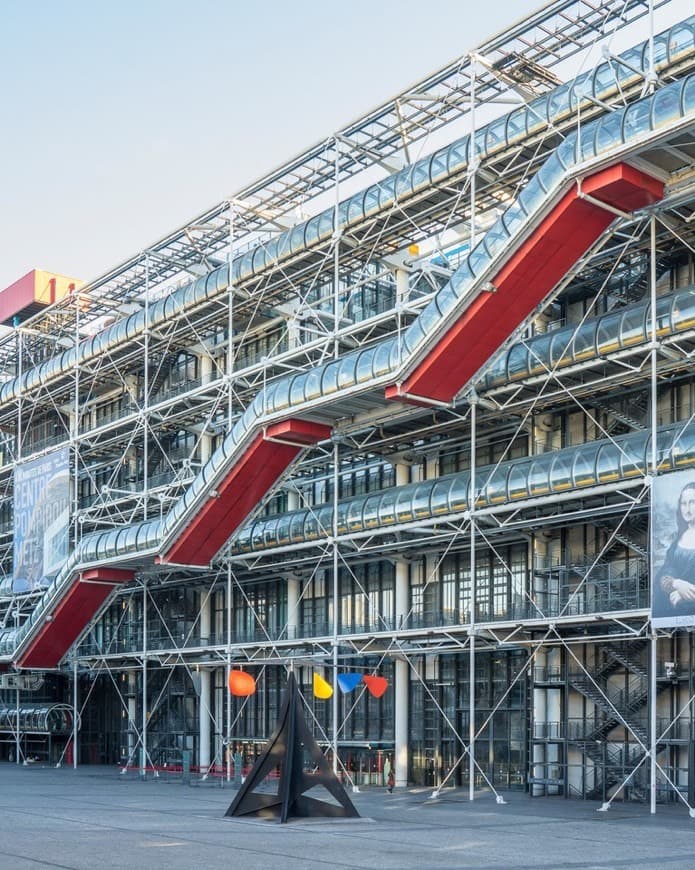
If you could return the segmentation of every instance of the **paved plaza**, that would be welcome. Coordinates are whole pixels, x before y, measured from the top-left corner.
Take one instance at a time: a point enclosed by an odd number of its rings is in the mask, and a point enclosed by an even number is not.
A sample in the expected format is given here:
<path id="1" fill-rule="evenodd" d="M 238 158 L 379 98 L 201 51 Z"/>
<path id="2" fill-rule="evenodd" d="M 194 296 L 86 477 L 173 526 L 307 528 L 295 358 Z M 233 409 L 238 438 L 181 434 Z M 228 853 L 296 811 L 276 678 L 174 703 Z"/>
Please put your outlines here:
<path id="1" fill-rule="evenodd" d="M 607 814 L 595 812 L 599 804 L 558 799 L 531 799 L 521 794 L 507 795 L 508 805 L 498 807 L 491 796 L 482 795 L 471 805 L 462 792 L 452 792 L 437 801 L 428 800 L 429 790 L 407 790 L 389 795 L 375 788 L 353 796 L 363 819 L 347 821 L 301 821 L 282 826 L 272 822 L 229 820 L 222 817 L 234 790 L 207 785 L 195 787 L 176 782 L 127 780 L 114 769 L 83 767 L 77 770 L 18 767 L 0 763 L 0 870 L 135 868 L 178 870 L 221 868 L 297 870 L 301 868 L 437 868 L 580 868 L 602 870 L 613 868 L 695 868 L 695 823 L 682 808 L 663 807 L 651 818 L 646 807 L 617 805 Z"/>

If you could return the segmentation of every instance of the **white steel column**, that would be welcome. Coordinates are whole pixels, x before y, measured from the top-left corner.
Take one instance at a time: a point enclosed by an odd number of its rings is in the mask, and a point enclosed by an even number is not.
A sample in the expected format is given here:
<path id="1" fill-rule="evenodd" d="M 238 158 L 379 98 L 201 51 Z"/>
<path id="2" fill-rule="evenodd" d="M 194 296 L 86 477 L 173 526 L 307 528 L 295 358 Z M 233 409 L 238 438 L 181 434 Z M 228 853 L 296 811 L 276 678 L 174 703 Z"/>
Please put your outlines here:
<path id="1" fill-rule="evenodd" d="M 128 717 L 128 765 L 133 761 L 136 748 L 136 671 L 130 671 L 128 675 L 128 684 L 129 688 L 127 701 Z"/>
<path id="2" fill-rule="evenodd" d="M 233 273 L 235 222 L 235 204 L 230 200 L 229 205 L 229 248 L 228 259 L 229 276 L 227 322 L 227 355 L 226 366 L 227 388 L 227 421 L 228 431 L 231 431 L 233 414 L 233 393 L 234 353 L 233 335 L 234 313 L 234 296 Z"/>
<path id="3" fill-rule="evenodd" d="M 398 335 L 399 357 L 402 349 L 400 345 L 403 326 L 403 312 L 408 299 L 409 281 L 409 272 L 404 268 L 398 268 L 395 270 L 396 290 L 397 333 Z"/>
<path id="4" fill-rule="evenodd" d="M 651 464 L 650 472 L 652 487 L 658 471 L 657 433 L 658 429 L 657 401 L 658 397 L 657 384 L 657 353 L 656 288 L 657 281 L 656 266 L 656 217 L 652 214 L 650 221 L 650 278 L 651 336 Z M 650 814 L 656 814 L 657 780 L 657 685 L 656 681 L 657 659 L 657 638 L 655 629 L 651 625 L 650 650 L 649 690 L 650 734 Z M 655 583 L 655 577 L 651 575 L 651 583 Z"/>
<path id="5" fill-rule="evenodd" d="M 339 584 L 338 580 L 339 566 L 339 556 L 337 539 L 338 529 L 339 447 L 335 440 L 333 452 L 333 522 L 332 526 L 333 542 L 333 587 L 332 591 L 333 609 L 332 629 L 333 665 L 332 727 L 333 771 L 337 777 L 338 771 L 338 717 L 339 713 L 338 658 Z"/>
<path id="6" fill-rule="evenodd" d="M 471 402 L 471 421 L 470 500 L 469 510 L 470 520 L 470 593 L 471 597 L 470 616 L 469 651 L 469 801 L 474 801 L 475 785 L 475 617 L 476 606 L 475 503 L 476 494 L 475 487 L 476 443 L 476 406 L 474 398 Z M 470 187 L 470 250 L 472 251 L 476 243 L 476 175 L 478 168 L 478 157 L 476 143 L 476 118 L 475 114 L 476 96 L 476 74 L 477 62 L 474 56 L 470 56 L 470 97 L 471 135 Z"/>
<path id="7" fill-rule="evenodd" d="M 334 228 L 333 239 L 334 243 L 333 270 L 334 287 L 333 293 L 334 338 L 333 342 L 335 359 L 339 356 L 339 342 L 338 338 L 341 317 L 340 306 L 340 239 L 341 235 L 340 220 L 340 140 L 336 137 L 334 141 L 335 154 L 334 163 L 334 186 L 335 190 L 334 209 Z"/>
<path id="8" fill-rule="evenodd" d="M 209 767 L 211 760 L 211 681 L 212 673 L 209 669 L 203 668 L 199 671 L 200 681 L 199 710 L 199 754 L 198 763 L 201 770 Z M 206 590 L 200 590 L 200 630 L 201 646 L 206 646 L 210 644 L 211 622 L 211 613 L 210 600 L 207 596 Z"/>
<path id="9" fill-rule="evenodd" d="M 547 698 L 547 689 L 534 686 L 533 691 L 533 705 L 531 726 L 533 738 L 534 735 L 540 737 L 544 735 L 537 732 L 537 727 L 541 722 L 544 729 L 548 729 Z M 547 744 L 539 742 L 532 742 L 532 774 L 534 778 L 548 778 L 545 770 L 546 754 L 545 749 Z M 546 650 L 540 649 L 536 653 L 536 667 L 545 670 L 547 666 Z M 535 796 L 543 794 L 544 785 L 533 783 L 530 793 Z M 539 769 L 544 772 L 539 774 Z M 549 736 L 546 731 L 545 736 Z"/>
<path id="10" fill-rule="evenodd" d="M 77 521 L 80 504 L 79 500 L 80 496 L 78 483 L 79 479 L 79 455 L 80 397 L 80 368 L 77 355 L 75 353 L 74 376 L 74 406 L 70 415 L 70 445 L 73 468 L 73 481 L 72 485 L 73 493 L 72 499 L 73 505 L 73 547 L 78 545 L 81 526 Z M 77 289 L 74 296 L 75 317 L 74 348 L 78 347 L 80 339 L 80 293 Z"/>
<path id="11" fill-rule="evenodd" d="M 16 765 L 20 764 L 21 747 L 20 734 L 20 694 L 19 681 L 18 679 L 16 688 L 15 703 L 16 707 L 15 711 L 16 715 L 15 726 L 16 733 L 15 734 L 15 741 Z"/>
<path id="12" fill-rule="evenodd" d="M 77 657 L 73 661 L 73 728 L 72 732 L 73 752 L 73 769 L 77 769 L 78 732 L 78 721 L 79 717 L 78 696 L 78 674 Z"/>
<path id="13" fill-rule="evenodd" d="M 395 784 L 398 788 L 407 786 L 409 766 L 409 666 L 407 661 L 397 658 L 395 662 L 395 705 L 394 740 L 395 744 L 394 767 Z M 404 620 L 410 609 L 410 585 L 408 563 L 403 560 L 397 560 L 395 568 L 395 599 L 396 631 L 406 627 Z"/>
<path id="14" fill-rule="evenodd" d="M 476 595 L 476 556 L 475 514 L 476 484 L 475 474 L 476 458 L 476 402 L 472 398 L 470 407 L 471 417 L 470 502 L 469 508 L 470 518 L 470 586 L 471 603 L 470 610 L 469 654 L 469 800 L 474 801 L 475 783 L 475 637 Z"/>
<path id="15" fill-rule="evenodd" d="M 147 688 L 147 580 L 143 581 L 143 640 L 142 663 L 142 717 L 141 740 L 141 753 L 140 776 L 144 779 L 146 775 L 147 757 L 147 705 L 148 701 Z"/>
<path id="16" fill-rule="evenodd" d="M 474 56 L 470 54 L 470 97 L 471 139 L 469 172 L 470 180 L 470 251 L 474 248 L 476 241 L 476 222 L 477 218 L 476 209 L 476 176 L 479 162 L 476 143 L 476 117 L 475 113 L 476 95 L 476 80 L 477 62 Z"/>
<path id="17" fill-rule="evenodd" d="M 226 774 L 227 783 L 231 781 L 232 744 L 231 740 L 232 722 L 232 697 L 229 691 L 229 681 L 231 670 L 232 617 L 232 579 L 231 564 L 228 563 L 227 568 L 226 601 L 227 641 L 226 672 L 226 677 L 224 690 L 226 699 Z"/>
<path id="18" fill-rule="evenodd" d="M 292 639 L 298 637 L 300 598 L 300 582 L 298 578 L 288 574 L 287 581 L 287 607 L 286 616 L 287 638 Z M 288 511 L 294 511 L 299 509 L 299 494 L 294 490 L 290 488 L 287 492 L 287 507 Z"/>
<path id="19" fill-rule="evenodd" d="M 290 576 L 287 579 L 287 616 L 286 620 L 287 626 L 287 636 L 289 640 L 298 637 L 300 597 L 300 582 L 298 578 Z"/>
<path id="20" fill-rule="evenodd" d="M 148 252 L 145 259 L 145 281 L 144 314 L 145 325 L 144 332 L 144 374 L 143 387 L 144 391 L 143 412 L 143 518 L 146 522 L 148 518 L 149 484 L 149 392 L 150 388 L 149 379 L 149 343 L 150 339 L 149 318 L 150 272 L 150 258 Z"/>

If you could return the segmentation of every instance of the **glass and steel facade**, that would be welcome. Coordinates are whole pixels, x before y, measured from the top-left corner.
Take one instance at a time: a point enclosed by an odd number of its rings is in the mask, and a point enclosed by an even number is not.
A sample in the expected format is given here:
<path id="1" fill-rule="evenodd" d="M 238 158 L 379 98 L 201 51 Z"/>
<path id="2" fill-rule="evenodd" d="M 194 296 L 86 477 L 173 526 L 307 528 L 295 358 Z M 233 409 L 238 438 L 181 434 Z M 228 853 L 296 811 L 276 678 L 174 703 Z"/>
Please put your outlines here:
<path id="1" fill-rule="evenodd" d="M 344 171 L 335 206 L 317 177 L 315 197 L 302 201 L 302 218 L 280 232 L 241 201 L 227 215 L 229 246 L 219 257 L 223 219 L 216 213 L 191 225 L 211 254 L 195 272 L 160 280 L 151 258 L 140 271 L 147 280 L 111 306 L 98 285 L 4 340 L 15 344 L 15 365 L 0 387 L 4 483 L 0 535 L 12 542 L 12 469 L 57 445 L 70 447 L 73 500 L 70 555 L 48 587 L 23 597 L 12 592 L 11 546 L 2 551 L 0 658 L 11 669 L 36 637 L 49 632 L 68 590 L 92 570 L 107 567 L 132 571 L 60 664 L 55 701 L 69 701 L 73 668 L 80 674 L 77 695 L 93 698 L 82 718 L 82 760 L 174 770 L 191 751 L 195 767 L 223 774 L 235 750 L 249 763 L 272 730 L 288 668 L 295 669 L 319 739 L 327 747 L 336 741 L 345 777 L 379 785 L 386 757 L 397 762 L 398 781 L 437 786 L 470 784 L 470 769 L 459 761 L 475 722 L 474 786 L 601 798 L 621 785 L 655 704 L 666 736 L 658 746 L 664 770 L 695 801 L 695 771 L 683 740 L 693 738 L 681 710 L 692 684 L 691 636 L 675 632 L 658 640 L 657 694 L 646 691 L 652 677 L 643 645 L 650 605 L 649 481 L 695 465 L 695 201 L 690 176 L 695 159 L 695 18 L 669 25 L 654 41 L 654 56 L 637 26 L 632 47 L 575 77 L 546 58 L 547 76 L 528 82 L 526 102 L 500 115 L 498 97 L 507 85 L 480 69 L 484 125 L 444 138 L 394 172 L 343 140 Z M 647 210 L 610 213 L 614 222 L 566 277 L 451 402 L 388 403 L 385 388 L 402 383 L 457 319 L 473 310 L 492 280 L 582 179 L 617 163 L 630 164 L 666 185 L 663 201 Z M 166 555 L 274 423 L 292 419 L 326 424 L 331 439 L 302 452 L 207 566 L 168 563 Z M 336 669 L 384 675 L 391 686 L 383 697 L 340 695 L 336 722 L 332 706 L 311 697 L 312 671 L 332 680 Z M 259 691 L 245 703 L 229 697 L 225 681 L 233 666 L 251 669 Z M 469 82 L 457 82 L 460 123 L 467 122 Z M 659 799 L 679 799 L 664 777 Z M 65 710 L 32 705 L 23 691 L 22 710 Z M 39 338 L 55 325 L 60 342 Z M 664 662 L 677 663 L 666 684 Z"/>

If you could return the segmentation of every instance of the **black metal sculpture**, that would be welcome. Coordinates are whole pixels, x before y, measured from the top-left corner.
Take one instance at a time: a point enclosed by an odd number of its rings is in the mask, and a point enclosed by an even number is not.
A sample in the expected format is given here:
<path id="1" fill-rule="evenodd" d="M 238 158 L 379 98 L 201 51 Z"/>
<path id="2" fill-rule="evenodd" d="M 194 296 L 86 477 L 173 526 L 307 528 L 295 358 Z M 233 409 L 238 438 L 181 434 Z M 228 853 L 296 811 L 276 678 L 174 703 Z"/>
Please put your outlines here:
<path id="1" fill-rule="evenodd" d="M 225 814 L 227 816 L 251 816 L 277 818 L 281 824 L 294 817 L 360 817 L 315 740 L 306 722 L 294 674 L 290 673 L 277 726 L 250 773 Z M 266 778 L 278 766 L 280 770 L 277 792 L 258 790 Z M 306 793 L 317 787 L 324 787 L 337 803 L 310 796 Z"/>

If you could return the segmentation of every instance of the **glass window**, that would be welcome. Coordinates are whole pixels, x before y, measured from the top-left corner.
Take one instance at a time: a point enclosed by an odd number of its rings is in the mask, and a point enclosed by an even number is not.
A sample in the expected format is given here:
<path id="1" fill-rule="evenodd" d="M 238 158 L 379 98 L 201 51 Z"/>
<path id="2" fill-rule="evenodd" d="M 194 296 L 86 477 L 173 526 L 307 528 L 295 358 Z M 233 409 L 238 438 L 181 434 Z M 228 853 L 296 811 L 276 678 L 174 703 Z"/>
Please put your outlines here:
<path id="1" fill-rule="evenodd" d="M 597 448 L 592 445 L 584 445 L 577 448 L 574 455 L 573 470 L 574 486 L 579 487 L 593 485 L 596 483 L 596 473 L 595 464 Z"/>
<path id="2" fill-rule="evenodd" d="M 364 192 L 362 191 L 349 198 L 347 209 L 347 223 L 349 224 L 361 220 L 363 217 L 363 212 Z"/>
<path id="3" fill-rule="evenodd" d="M 669 37 L 668 32 L 657 36 L 654 40 L 654 64 L 659 65 L 667 60 L 668 52 L 668 43 Z"/>
<path id="4" fill-rule="evenodd" d="M 430 180 L 434 183 L 438 180 L 445 178 L 447 174 L 447 159 L 448 151 L 447 147 L 435 152 L 430 161 Z"/>
<path id="5" fill-rule="evenodd" d="M 429 174 L 430 158 L 417 161 L 413 166 L 412 179 L 412 189 L 416 190 L 421 187 L 429 181 Z"/>
<path id="6" fill-rule="evenodd" d="M 695 292 L 691 290 L 677 295 L 673 303 L 671 316 L 672 324 L 674 331 L 689 329 L 695 326 Z"/>
<path id="7" fill-rule="evenodd" d="M 628 347 L 641 342 L 645 340 L 645 330 L 644 326 L 645 310 L 644 305 L 639 307 L 626 310 L 623 315 L 620 327 L 620 343 L 621 347 Z"/>
<path id="8" fill-rule="evenodd" d="M 572 111 L 576 111 L 577 107 L 583 102 L 587 94 L 591 92 L 591 79 L 592 73 L 584 73 L 576 77 L 572 85 L 570 95 L 570 107 Z"/>
<path id="9" fill-rule="evenodd" d="M 397 173 L 395 180 L 395 194 L 397 198 L 405 195 L 409 195 L 412 191 L 412 180 L 411 176 L 412 172 L 412 167 L 408 166 Z"/>
<path id="10" fill-rule="evenodd" d="M 502 117 L 489 125 L 487 129 L 486 148 L 489 153 L 501 145 L 505 145 L 505 136 L 506 118 Z"/>
<path id="11" fill-rule="evenodd" d="M 506 231 L 502 222 L 498 220 L 488 231 L 484 238 L 484 244 L 491 259 L 495 257 L 508 243 L 508 236 Z"/>
<path id="12" fill-rule="evenodd" d="M 502 217 L 505 228 L 508 235 L 513 235 L 527 219 L 527 215 L 521 204 L 518 202 L 509 207 Z"/>
<path id="13" fill-rule="evenodd" d="M 396 520 L 395 513 L 395 508 L 396 494 L 394 490 L 384 492 L 384 493 L 379 504 L 379 521 L 380 525 L 390 525 L 394 524 Z"/>
<path id="14" fill-rule="evenodd" d="M 526 376 L 529 368 L 528 359 L 528 349 L 524 344 L 519 343 L 512 346 L 507 355 L 507 375 L 509 380 L 519 379 Z"/>
<path id="15" fill-rule="evenodd" d="M 530 374 L 537 374 L 547 372 L 548 366 L 550 348 L 550 344 L 553 337 L 552 333 L 547 333 L 536 337 L 528 344 L 528 362 Z"/>
<path id="16" fill-rule="evenodd" d="M 468 265 L 474 275 L 477 275 L 487 267 L 489 263 L 489 257 L 484 246 L 485 245 L 478 243 L 471 253 L 468 259 Z"/>
<path id="17" fill-rule="evenodd" d="M 613 443 L 603 444 L 599 451 L 597 462 L 597 470 L 598 478 L 601 483 L 612 482 L 619 479 L 620 475 L 620 452 L 617 446 Z"/>
<path id="18" fill-rule="evenodd" d="M 412 487 L 404 487 L 397 496 L 396 509 L 396 517 L 398 522 L 407 522 L 414 519 L 413 500 L 414 491 Z"/>
<path id="19" fill-rule="evenodd" d="M 671 312 L 671 300 L 667 297 L 657 298 L 656 313 L 656 330 L 658 336 L 662 336 L 671 332 L 670 318 Z M 651 332 L 651 322 L 649 319 L 651 312 L 648 312 L 647 327 Z"/>
<path id="20" fill-rule="evenodd" d="M 370 529 L 376 527 L 379 522 L 378 510 L 382 495 L 381 493 L 367 497 L 363 504 L 362 522 L 365 529 Z"/>
<path id="21" fill-rule="evenodd" d="M 392 205 L 395 197 L 395 176 L 390 176 L 379 183 L 379 201 L 380 209 L 384 209 Z"/>
<path id="22" fill-rule="evenodd" d="M 333 210 L 324 210 L 319 217 L 319 229 L 320 237 L 324 239 L 332 235 L 334 226 L 334 214 Z"/>
<path id="23" fill-rule="evenodd" d="M 510 500 L 527 498 L 528 494 L 528 479 L 529 464 L 525 462 L 523 463 L 517 463 L 512 466 L 509 473 L 508 482 L 508 491 Z"/>
<path id="24" fill-rule="evenodd" d="M 527 126 L 527 133 L 530 135 L 537 130 L 543 127 L 547 124 L 548 117 L 547 112 L 547 95 L 534 100 L 528 105 Z"/>
<path id="25" fill-rule="evenodd" d="M 606 354 L 614 351 L 618 349 L 620 345 L 619 341 L 620 337 L 619 329 L 622 316 L 622 312 L 618 312 L 613 314 L 605 315 L 599 320 L 597 332 L 597 342 L 599 354 Z"/>
<path id="26" fill-rule="evenodd" d="M 649 129 L 650 100 L 641 100 L 628 107 L 624 114 L 623 126 L 624 132 L 624 138 L 626 141 L 639 135 Z"/>
<path id="27" fill-rule="evenodd" d="M 322 385 L 322 394 L 325 395 L 331 394 L 337 390 L 337 383 L 338 371 L 342 362 L 329 363 L 323 370 Z"/>
<path id="28" fill-rule="evenodd" d="M 616 86 L 616 79 L 612 64 L 611 62 L 604 62 L 597 67 L 593 79 L 593 93 L 595 97 L 602 98 L 612 92 Z"/>
<path id="29" fill-rule="evenodd" d="M 545 198 L 544 190 L 535 178 L 528 183 L 519 195 L 518 202 L 529 215 L 532 214 Z"/>
<path id="30" fill-rule="evenodd" d="M 290 538 L 293 543 L 301 542 L 303 540 L 304 526 L 307 515 L 306 511 L 293 513 L 290 519 L 290 523 L 289 534 Z"/>
<path id="31" fill-rule="evenodd" d="M 412 510 L 415 519 L 420 518 L 431 516 L 430 499 L 433 485 L 431 481 L 419 484 L 416 488 L 412 497 Z"/>
<path id="32" fill-rule="evenodd" d="M 580 361 L 596 355 L 595 346 L 595 337 L 596 323 L 591 321 L 585 321 L 577 330 L 572 341 L 572 353 L 575 361 Z"/>
<path id="33" fill-rule="evenodd" d="M 360 531 L 362 528 L 362 515 L 363 501 L 360 499 L 354 499 L 353 501 L 348 503 L 347 520 L 348 529 L 351 531 Z"/>
<path id="34" fill-rule="evenodd" d="M 552 455 L 548 454 L 533 460 L 530 467 L 528 478 L 529 492 L 531 496 L 541 496 L 550 493 L 550 486 L 549 482 L 551 465 L 553 459 Z"/>
<path id="35" fill-rule="evenodd" d="M 264 524 L 265 528 L 264 529 L 263 542 L 265 546 L 272 546 L 277 543 L 277 531 L 278 519 L 267 519 Z"/>
<path id="36" fill-rule="evenodd" d="M 658 127 L 680 117 L 681 113 L 680 102 L 680 82 L 675 85 L 670 85 L 656 92 L 653 98 L 652 123 L 654 128 Z"/>
<path id="37" fill-rule="evenodd" d="M 548 114 L 550 119 L 555 120 L 560 118 L 569 111 L 569 96 L 570 84 L 565 84 L 554 89 L 550 94 L 548 98 Z"/>
<path id="38" fill-rule="evenodd" d="M 485 383 L 487 387 L 497 386 L 506 382 L 506 353 L 502 353 L 495 357 L 492 362 L 488 367 L 485 376 Z"/>
<path id="39" fill-rule="evenodd" d="M 374 355 L 373 372 L 374 378 L 384 374 L 390 370 L 390 354 L 395 342 L 391 341 L 387 341 L 379 344 Z"/>
<path id="40" fill-rule="evenodd" d="M 561 492 L 572 488 L 571 469 L 571 463 L 568 454 L 556 453 L 553 459 L 550 475 L 551 487 L 554 492 Z"/>
<path id="41" fill-rule="evenodd" d="M 518 139 L 526 135 L 526 121 L 528 112 L 525 106 L 510 113 L 507 119 L 506 136 L 507 142 L 511 144 Z"/>
<path id="42" fill-rule="evenodd" d="M 685 85 L 683 91 L 683 108 L 685 112 L 692 111 L 695 107 L 695 75 L 690 75 L 685 81 Z"/>
<path id="43" fill-rule="evenodd" d="M 594 145 L 595 125 L 591 124 L 581 128 L 579 132 L 579 160 L 582 161 L 590 159 L 594 154 Z"/>
<path id="44" fill-rule="evenodd" d="M 304 239 L 305 225 L 302 223 L 295 227 L 290 231 L 289 242 L 289 249 L 293 252 L 302 249 L 304 246 Z"/>
<path id="45" fill-rule="evenodd" d="M 340 364 L 337 382 L 338 384 L 338 388 L 346 388 L 355 384 L 355 374 L 357 362 L 357 357 L 353 354 L 345 357 Z"/>
<path id="46" fill-rule="evenodd" d="M 482 472 L 479 476 L 483 485 L 481 489 L 482 496 L 482 500 L 487 506 L 501 503 L 506 500 L 507 490 L 507 479 L 509 468 L 503 464 L 501 464 L 484 474 Z"/>
<path id="47" fill-rule="evenodd" d="M 486 135 L 487 129 L 484 127 L 476 131 L 475 136 L 475 152 L 479 157 L 485 155 L 486 141 Z"/>
<path id="48" fill-rule="evenodd" d="M 545 162 L 536 176 L 539 182 L 547 192 L 551 192 L 562 177 L 564 173 L 563 167 L 555 154 L 552 154 Z"/>
<path id="49" fill-rule="evenodd" d="M 278 544 L 282 545 L 290 542 L 290 517 L 284 515 L 278 519 L 276 538 Z"/>
<path id="50" fill-rule="evenodd" d="M 451 512 L 465 511 L 468 507 L 468 494 L 470 481 L 468 476 L 457 475 L 452 481 L 448 497 Z"/>
<path id="51" fill-rule="evenodd" d="M 571 333 L 565 328 L 560 330 L 556 330 L 551 333 L 551 343 L 549 360 L 551 369 L 555 370 L 558 367 L 569 364 L 572 360 L 570 351 L 571 341 Z"/>
<path id="52" fill-rule="evenodd" d="M 683 468 L 695 464 L 695 427 L 691 426 L 684 427 L 678 426 L 673 434 L 670 448 L 670 452 L 674 468 Z"/>
<path id="53" fill-rule="evenodd" d="M 325 536 L 332 534 L 333 522 L 333 508 L 329 505 L 325 505 L 316 511 L 318 530 L 320 535 Z"/>
<path id="54" fill-rule="evenodd" d="M 284 378 L 277 383 L 273 399 L 273 410 L 277 411 L 286 408 L 289 404 L 289 398 L 291 381 L 290 378 Z"/>
<path id="55" fill-rule="evenodd" d="M 343 502 L 338 504 L 337 521 L 337 530 L 338 534 L 343 534 L 348 531 L 347 520 L 348 503 Z"/>
<path id="56" fill-rule="evenodd" d="M 315 540 L 319 535 L 318 519 L 315 512 L 311 511 L 307 513 L 304 525 L 304 535 L 306 540 Z"/>
<path id="57" fill-rule="evenodd" d="M 669 59 L 672 63 L 683 54 L 688 52 L 694 46 L 693 29 L 685 23 L 681 23 L 672 28 L 668 37 L 668 49 Z"/>
<path id="58" fill-rule="evenodd" d="M 321 380 L 322 370 L 319 368 L 315 368 L 307 372 L 304 379 L 304 389 L 305 399 L 308 400 L 316 398 L 321 395 Z"/>
<path id="59" fill-rule="evenodd" d="M 367 189 L 364 200 L 363 206 L 366 217 L 379 208 L 379 191 L 377 186 L 373 185 Z"/>
<path id="60" fill-rule="evenodd" d="M 595 145 L 596 153 L 599 153 L 614 146 L 620 142 L 622 138 L 621 131 L 623 117 L 621 112 L 616 111 L 607 115 L 599 121 L 595 138 Z"/>
<path id="61" fill-rule="evenodd" d="M 448 150 L 448 170 L 450 174 L 466 166 L 468 162 L 470 143 L 470 136 L 466 136 L 451 145 Z"/>

